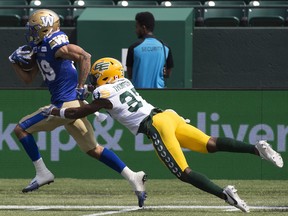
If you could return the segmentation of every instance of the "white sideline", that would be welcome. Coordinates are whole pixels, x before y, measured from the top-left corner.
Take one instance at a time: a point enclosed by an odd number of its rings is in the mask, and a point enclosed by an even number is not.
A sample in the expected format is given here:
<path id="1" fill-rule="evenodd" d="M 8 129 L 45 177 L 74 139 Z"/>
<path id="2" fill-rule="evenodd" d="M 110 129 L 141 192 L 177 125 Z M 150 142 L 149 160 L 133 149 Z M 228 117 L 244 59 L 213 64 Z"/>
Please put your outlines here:
<path id="1" fill-rule="evenodd" d="M 110 211 L 98 213 L 91 214 L 87 215 L 82 215 L 85 216 L 97 216 L 108 215 L 121 213 L 126 212 L 135 211 L 140 209 L 142 209 L 138 207 L 134 208 L 136 207 L 132 208 L 122 209 L 118 211 Z"/>
<path id="2" fill-rule="evenodd" d="M 97 216 L 117 214 L 121 213 L 126 212 L 141 210 L 142 208 L 137 207 L 133 206 L 82 206 L 61 205 L 39 206 L 32 205 L 34 206 L 20 205 L 0 205 L 0 210 L 28 210 L 33 211 L 60 209 L 75 209 L 79 210 L 83 209 L 89 209 L 93 210 L 93 209 L 97 210 L 101 209 L 102 212 L 84 215 L 81 216 Z M 170 206 L 145 206 L 144 209 L 223 209 L 223 211 L 240 211 L 240 210 L 232 206 L 204 206 L 200 205 L 190 206 L 172 206 L 168 205 Z M 252 209 L 263 210 L 269 210 L 288 211 L 288 206 L 278 207 L 280 206 L 249 206 L 251 211 Z"/>

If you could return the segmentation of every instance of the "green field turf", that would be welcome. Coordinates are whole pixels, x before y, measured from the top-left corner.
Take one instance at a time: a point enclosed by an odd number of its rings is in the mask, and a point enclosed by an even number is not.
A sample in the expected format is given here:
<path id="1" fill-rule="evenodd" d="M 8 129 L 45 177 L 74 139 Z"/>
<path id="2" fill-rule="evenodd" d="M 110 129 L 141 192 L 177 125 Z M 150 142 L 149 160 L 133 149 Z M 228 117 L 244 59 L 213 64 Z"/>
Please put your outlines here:
<path id="1" fill-rule="evenodd" d="M 25 194 L 21 192 L 23 186 L 25 186 L 30 181 L 27 179 L 0 179 L 0 216 L 32 216 L 36 215 L 47 216 L 55 215 L 64 216 L 83 216 L 114 215 L 141 216 L 148 215 L 154 216 L 158 215 L 173 216 L 218 216 L 241 215 L 246 214 L 237 210 L 216 197 L 212 196 L 178 180 L 159 180 L 149 179 L 146 185 L 148 196 L 144 209 L 137 209 L 137 200 L 129 184 L 123 180 L 90 180 L 68 179 L 58 179 L 52 184 L 45 186 L 34 192 Z M 247 202 L 251 209 L 250 215 L 256 216 L 281 215 L 288 215 L 288 181 L 246 180 L 215 180 L 215 182 L 224 187 L 229 184 L 234 185 L 238 190 L 239 196 Z"/>

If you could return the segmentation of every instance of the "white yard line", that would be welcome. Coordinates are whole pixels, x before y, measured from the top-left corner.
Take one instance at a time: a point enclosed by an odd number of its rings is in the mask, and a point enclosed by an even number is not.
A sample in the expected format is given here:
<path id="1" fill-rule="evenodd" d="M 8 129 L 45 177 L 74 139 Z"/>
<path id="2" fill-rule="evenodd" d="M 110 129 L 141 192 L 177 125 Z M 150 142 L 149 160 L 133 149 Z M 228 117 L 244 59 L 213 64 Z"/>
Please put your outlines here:
<path id="1" fill-rule="evenodd" d="M 135 211 L 140 209 L 142 208 L 136 207 L 137 208 L 133 207 L 135 208 L 130 208 L 122 209 L 118 211 L 111 211 L 98 213 L 86 215 L 82 215 L 85 216 L 99 216 L 106 215 L 117 214 L 126 212 Z"/>

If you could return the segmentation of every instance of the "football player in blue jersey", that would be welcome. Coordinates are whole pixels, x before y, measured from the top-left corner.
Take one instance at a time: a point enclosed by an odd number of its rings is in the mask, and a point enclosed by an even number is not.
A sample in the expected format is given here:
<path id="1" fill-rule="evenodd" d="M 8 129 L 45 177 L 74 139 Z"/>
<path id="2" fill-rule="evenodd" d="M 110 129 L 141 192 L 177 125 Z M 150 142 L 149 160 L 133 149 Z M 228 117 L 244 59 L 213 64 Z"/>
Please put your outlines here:
<path id="1" fill-rule="evenodd" d="M 55 12 L 45 9 L 41 9 L 34 12 L 29 18 L 27 25 L 29 30 L 28 32 L 29 44 L 33 49 L 29 51 L 20 47 L 8 57 L 15 71 L 25 83 L 29 83 L 33 80 L 37 73 L 40 71 L 51 95 L 51 104 L 44 107 L 56 107 L 61 108 L 76 107 L 80 107 L 84 105 L 85 101 L 83 101 L 87 95 L 84 85 L 91 66 L 91 55 L 80 47 L 74 44 L 70 44 L 67 35 L 60 30 L 60 22 L 59 17 Z M 63 125 L 70 135 L 75 139 L 81 150 L 105 164 L 122 175 L 131 185 L 138 199 L 138 205 L 142 207 L 146 198 L 146 194 L 144 184 L 147 176 L 143 171 L 135 172 L 128 168 L 124 162 L 112 151 L 99 145 L 95 139 L 94 135 L 94 131 L 89 121 L 85 118 L 74 119 L 70 120 L 57 117 L 49 118 L 42 116 L 41 108 L 33 113 L 24 117 L 16 126 L 14 130 L 17 137 L 35 166 L 36 174 L 35 178 L 21 191 L 26 192 L 35 190 L 42 186 L 50 183 L 54 181 L 54 176 L 51 171 L 47 168 L 41 156 L 34 138 L 32 134 L 41 131 L 51 131 L 56 128 Z M 32 54 L 35 55 L 37 64 L 32 65 L 29 71 L 23 69 L 19 63 L 25 64 L 29 62 Z M 77 63 L 79 70 L 79 76 L 74 63 Z"/>
<path id="2" fill-rule="evenodd" d="M 136 14 L 135 18 L 136 22 L 136 33 L 139 40 L 131 45 L 128 50 L 126 62 L 128 78 L 132 81 L 134 87 L 139 88 L 164 88 L 165 86 L 164 78 L 168 78 L 170 76 L 173 66 L 174 66 L 171 48 L 155 37 L 153 33 L 155 24 L 155 20 L 153 14 L 149 12 L 141 12 Z"/>

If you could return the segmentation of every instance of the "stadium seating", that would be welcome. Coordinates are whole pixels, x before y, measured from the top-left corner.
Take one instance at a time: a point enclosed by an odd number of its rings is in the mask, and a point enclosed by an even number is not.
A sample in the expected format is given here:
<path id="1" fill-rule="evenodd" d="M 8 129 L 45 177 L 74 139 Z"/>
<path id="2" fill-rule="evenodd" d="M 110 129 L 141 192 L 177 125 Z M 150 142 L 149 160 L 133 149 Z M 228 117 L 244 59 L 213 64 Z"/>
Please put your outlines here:
<path id="1" fill-rule="evenodd" d="M 73 6 L 80 6 L 84 8 L 73 8 L 73 20 L 75 26 L 76 22 L 76 21 L 79 16 L 83 11 L 86 7 L 109 6 L 113 6 L 115 5 L 114 1 L 104 0 L 76 0 L 75 2 L 74 0 Z"/>
<path id="2" fill-rule="evenodd" d="M 11 14 L 7 15 L 3 14 L 0 13 L 0 27 L 17 27 L 21 26 L 21 17 L 20 19 L 19 15 L 15 14 Z"/>
<path id="3" fill-rule="evenodd" d="M 163 1 L 159 4 L 162 6 L 169 7 L 176 7 L 174 6 L 178 7 L 177 6 L 181 7 L 186 6 L 200 6 L 201 4 L 201 2 L 199 1 Z"/>
<path id="4" fill-rule="evenodd" d="M 200 1 L 189 1 L 185 0 L 187 1 L 162 1 L 160 4 L 160 6 L 169 7 L 193 7 L 195 11 L 194 18 L 195 16 L 194 22 L 195 20 L 195 26 L 203 26 L 203 8 L 201 7 L 202 5 Z"/>
<path id="5" fill-rule="evenodd" d="M 149 0 L 144 1 L 130 0 L 126 1 L 119 1 L 117 2 L 117 6 L 127 7 L 130 6 L 157 6 L 159 5 L 157 1 L 147 1 Z"/>
<path id="6" fill-rule="evenodd" d="M 204 26 L 217 26 L 221 27 L 230 26 L 245 26 L 247 18 L 245 18 L 245 5 L 246 5 L 244 1 L 220 1 L 216 0 L 218 1 L 208 1 L 204 3 L 205 6 L 203 15 L 204 21 Z M 214 8 L 217 7 L 219 8 Z"/>
<path id="7" fill-rule="evenodd" d="M 112 0 L 75 0 L 72 4 L 72 5 L 79 6 L 84 6 L 82 7 L 91 6 L 111 6 L 115 5 L 114 1 Z"/>
<path id="8" fill-rule="evenodd" d="M 282 26 L 287 25 L 287 19 L 288 1 L 251 1 L 248 5 L 252 7 L 248 9 L 248 22 L 249 26 Z M 270 6 L 268 7 L 263 8 L 263 6 Z M 262 6 L 262 8 L 257 8 L 257 7 L 261 7 Z M 274 6 L 279 6 L 277 7 L 272 7 Z M 284 6 L 286 7 L 281 7 Z"/>
<path id="9" fill-rule="evenodd" d="M 0 8 L 0 26 L 2 27 L 17 26 L 21 26 L 26 25 L 28 18 L 28 16 L 27 9 L 22 7 L 23 8 L 17 8 L 17 6 L 26 6 L 28 5 L 26 1 L 24 0 L 10 0 L 12 1 L 7 0 L 5 1 L 1 0 L 0 3 L 0 7 L 3 6 L 7 7 L 11 6 L 11 8 Z"/>
<path id="10" fill-rule="evenodd" d="M 59 16 L 61 25 L 68 26 L 74 25 L 73 24 L 73 22 L 71 8 L 66 7 L 71 5 L 71 2 L 68 0 L 41 0 L 43 1 L 37 0 L 31 0 L 29 4 L 31 6 L 36 7 L 38 8 L 30 8 L 29 13 L 29 15 L 35 11 L 36 10 L 41 8 L 45 8 L 50 9 L 56 12 Z"/>
<path id="11" fill-rule="evenodd" d="M 74 26 L 79 15 L 83 12 L 84 8 L 91 7 L 158 7 L 193 7 L 195 12 L 195 26 L 219 26 L 223 27 L 236 26 L 288 26 L 288 0 L 261 0 L 257 1 L 253 0 L 216 0 L 212 1 L 206 0 L 174 0 L 170 1 L 164 0 L 129 0 L 125 1 L 121 0 L 0 0 L 0 26 L 22 26 L 26 24 L 29 15 L 38 8 L 48 8 L 55 11 L 59 15 L 62 26 Z M 29 9 L 22 6 L 33 6 L 34 8 Z"/>

